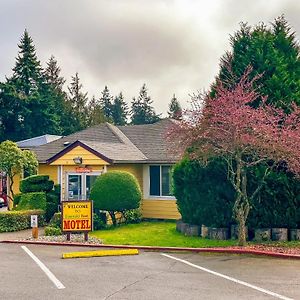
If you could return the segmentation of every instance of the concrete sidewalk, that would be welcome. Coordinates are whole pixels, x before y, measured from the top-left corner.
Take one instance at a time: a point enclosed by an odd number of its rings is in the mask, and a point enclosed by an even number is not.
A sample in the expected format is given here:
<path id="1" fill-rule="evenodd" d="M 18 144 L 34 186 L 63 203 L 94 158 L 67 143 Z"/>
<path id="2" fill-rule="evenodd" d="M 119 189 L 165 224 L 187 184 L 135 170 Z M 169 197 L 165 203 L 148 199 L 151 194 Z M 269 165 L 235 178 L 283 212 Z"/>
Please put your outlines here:
<path id="1" fill-rule="evenodd" d="M 7 240 L 13 240 L 26 239 L 32 236 L 32 231 L 31 229 L 27 229 L 25 230 L 14 232 L 6 232 L 0 233 L 0 241 Z M 44 228 L 39 228 L 39 236 L 43 236 L 44 234 Z"/>

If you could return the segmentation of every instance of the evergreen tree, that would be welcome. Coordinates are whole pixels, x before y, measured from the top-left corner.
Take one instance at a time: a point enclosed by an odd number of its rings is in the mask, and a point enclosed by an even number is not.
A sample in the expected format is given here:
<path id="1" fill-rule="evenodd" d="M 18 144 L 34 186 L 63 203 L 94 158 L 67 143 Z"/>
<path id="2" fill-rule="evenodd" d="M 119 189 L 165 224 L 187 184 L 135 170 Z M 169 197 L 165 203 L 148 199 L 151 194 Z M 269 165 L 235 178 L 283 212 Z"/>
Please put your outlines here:
<path id="1" fill-rule="evenodd" d="M 133 98 L 133 100 L 131 104 L 131 123 L 136 125 L 143 124 L 149 124 L 157 122 L 159 119 L 159 115 L 156 114 L 154 109 L 151 105 L 153 102 L 148 94 L 147 89 L 145 84 L 143 84 L 138 97 L 137 99 Z"/>
<path id="2" fill-rule="evenodd" d="M 33 93 L 38 91 L 40 81 L 42 81 L 41 66 L 36 54 L 35 47 L 33 44 L 33 41 L 26 29 L 18 45 L 19 51 L 18 55 L 16 59 L 16 64 L 13 70 L 13 75 L 11 79 L 16 85 L 18 91 L 26 96 L 28 96 Z"/>
<path id="3" fill-rule="evenodd" d="M 88 126 L 92 126 L 100 124 L 105 122 L 106 120 L 103 111 L 101 107 L 100 101 L 98 100 L 93 96 L 91 100 L 88 105 Z"/>
<path id="4" fill-rule="evenodd" d="M 83 129 L 87 127 L 88 119 L 88 115 L 87 104 L 88 100 L 87 93 L 82 92 L 82 84 L 80 83 L 80 79 L 77 72 L 76 72 L 75 76 L 72 76 L 72 81 L 70 85 L 70 87 L 68 87 L 69 93 L 69 99 L 68 97 L 69 104 L 71 108 L 72 113 L 75 118 L 77 122 L 77 126 L 76 131 L 79 130 Z"/>
<path id="5" fill-rule="evenodd" d="M 45 85 L 45 82 L 41 66 L 36 54 L 32 39 L 26 29 L 18 45 L 19 50 L 12 77 L 7 79 L 1 90 L 3 121 L 2 127 L 4 136 L 11 137 L 15 140 L 24 139 L 48 133 L 58 133 L 59 127 L 57 115 L 54 112 L 54 106 L 53 99 L 49 97 L 48 90 Z M 11 119 L 5 117 L 11 114 L 15 116 Z"/>
<path id="6" fill-rule="evenodd" d="M 110 94 L 109 90 L 107 86 L 106 85 L 104 89 L 101 93 L 102 95 L 100 99 L 101 107 L 104 114 L 104 115 L 108 121 L 112 121 L 113 117 L 112 116 L 112 109 L 113 111 L 112 104 L 112 98 L 113 98 Z"/>
<path id="7" fill-rule="evenodd" d="M 115 125 L 126 125 L 127 121 L 128 112 L 128 108 L 127 104 L 124 99 L 122 92 L 120 92 L 120 94 L 114 98 L 114 100 L 112 108 L 112 115 L 113 121 Z"/>
<path id="8" fill-rule="evenodd" d="M 169 105 L 169 109 L 168 114 L 169 118 L 180 120 L 182 119 L 182 109 L 180 104 L 175 95 L 174 93 L 173 96 Z"/>
<path id="9" fill-rule="evenodd" d="M 220 67 L 220 72 L 217 79 L 222 81 L 225 86 L 232 87 L 242 75 L 248 66 L 253 67 L 252 78 L 260 74 L 261 78 L 257 82 L 256 86 L 262 95 L 268 96 L 268 103 L 271 103 L 278 107 L 288 110 L 292 101 L 294 101 L 300 106 L 300 51 L 298 42 L 295 34 L 283 16 L 274 20 L 274 22 L 269 29 L 264 23 L 254 27 L 242 23 L 240 30 L 235 33 L 230 39 L 232 50 L 228 52 L 221 58 Z"/>
<path id="10" fill-rule="evenodd" d="M 66 81 L 60 74 L 61 73 L 61 69 L 58 65 L 57 61 L 53 55 L 52 55 L 49 60 L 43 74 L 44 76 L 48 95 L 52 100 L 54 104 L 54 114 L 58 117 L 59 127 L 59 134 L 67 135 L 73 133 L 78 127 L 77 121 L 75 116 L 72 111 L 72 106 L 68 100 L 67 93 L 62 89 Z"/>

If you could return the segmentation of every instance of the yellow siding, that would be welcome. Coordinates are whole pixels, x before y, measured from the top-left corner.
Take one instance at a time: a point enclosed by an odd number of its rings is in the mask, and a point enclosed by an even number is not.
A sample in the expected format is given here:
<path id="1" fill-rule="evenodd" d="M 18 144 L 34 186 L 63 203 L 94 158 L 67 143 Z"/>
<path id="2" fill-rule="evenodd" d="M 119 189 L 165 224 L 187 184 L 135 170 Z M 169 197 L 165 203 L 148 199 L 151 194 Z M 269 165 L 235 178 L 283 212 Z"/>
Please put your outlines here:
<path id="1" fill-rule="evenodd" d="M 54 184 L 57 184 L 58 182 L 58 166 L 54 166 L 45 164 L 39 164 L 38 170 L 38 174 L 45 175 L 49 175 L 49 178 L 54 181 Z"/>
<path id="2" fill-rule="evenodd" d="M 143 168 L 141 164 L 140 165 L 136 164 L 119 164 L 117 165 L 111 165 L 107 167 L 108 172 L 109 171 L 116 170 L 122 171 L 126 171 L 134 175 L 137 179 L 140 186 L 141 190 L 143 190 Z"/>
<path id="3" fill-rule="evenodd" d="M 75 165 L 74 161 L 73 160 L 74 157 L 82 157 L 83 161 L 82 164 L 85 165 L 108 165 L 108 163 L 87 150 L 80 146 L 78 146 L 68 152 L 58 159 L 51 163 L 51 165 Z"/>
<path id="4" fill-rule="evenodd" d="M 142 202 L 142 214 L 143 218 L 147 218 L 168 219 L 180 219 L 181 217 L 180 213 L 178 211 L 176 203 L 176 200 L 156 200 L 144 199 Z"/>
<path id="5" fill-rule="evenodd" d="M 153 200 L 154 199 L 143 199 L 141 207 L 142 209 L 142 214 L 143 218 L 167 219 L 180 219 L 181 216 L 177 209 L 176 200 L 166 199 L 161 200 L 157 199 Z M 142 190 L 143 190 L 143 166 L 140 164 L 121 164 L 117 165 L 111 165 L 107 167 L 108 171 L 117 170 L 130 172 L 132 174 L 136 177 Z"/>

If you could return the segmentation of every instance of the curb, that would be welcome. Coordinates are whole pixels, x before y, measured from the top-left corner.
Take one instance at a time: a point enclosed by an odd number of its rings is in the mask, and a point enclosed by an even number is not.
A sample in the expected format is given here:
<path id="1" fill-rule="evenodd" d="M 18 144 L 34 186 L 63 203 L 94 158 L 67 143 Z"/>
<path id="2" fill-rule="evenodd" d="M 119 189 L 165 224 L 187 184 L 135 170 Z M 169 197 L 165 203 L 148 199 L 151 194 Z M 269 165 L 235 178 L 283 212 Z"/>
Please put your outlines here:
<path id="1" fill-rule="evenodd" d="M 33 241 L 4 240 L 0 242 L 0 243 L 17 244 L 29 244 L 40 245 L 63 246 L 85 247 L 92 248 L 104 248 L 127 249 L 136 249 L 150 251 L 167 251 L 181 252 L 204 253 L 216 253 L 239 254 L 245 254 L 274 257 L 277 258 L 296 259 L 300 259 L 300 255 L 289 254 L 283 253 L 278 253 L 265 251 L 245 249 L 246 250 L 240 249 L 214 248 L 199 248 L 177 247 L 168 247 L 146 246 L 121 245 L 93 244 L 88 244 L 76 243 L 68 242 L 70 243 L 60 242 Z"/>

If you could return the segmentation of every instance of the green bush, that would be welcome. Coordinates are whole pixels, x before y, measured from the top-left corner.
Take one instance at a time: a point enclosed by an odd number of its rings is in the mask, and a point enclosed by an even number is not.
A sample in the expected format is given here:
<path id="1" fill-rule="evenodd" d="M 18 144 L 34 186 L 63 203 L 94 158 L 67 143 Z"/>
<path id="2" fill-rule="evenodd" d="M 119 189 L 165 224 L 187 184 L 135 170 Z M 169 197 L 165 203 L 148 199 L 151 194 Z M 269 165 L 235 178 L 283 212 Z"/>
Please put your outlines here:
<path id="1" fill-rule="evenodd" d="M 52 217 L 54 214 L 54 213 L 58 212 L 58 207 L 60 200 L 60 193 L 59 195 L 54 191 L 53 190 L 47 193 L 46 194 L 46 213 L 45 218 L 46 216 L 46 221 L 49 222 Z"/>
<path id="2" fill-rule="evenodd" d="M 187 223 L 217 227 L 227 227 L 235 222 L 232 218 L 232 208 L 235 198 L 235 192 L 227 177 L 226 164 L 220 160 L 213 160 L 205 167 L 198 162 L 184 159 L 175 165 L 173 173 L 174 194 L 177 199 L 177 205 L 182 217 L 183 221 Z M 265 178 L 265 184 L 257 197 L 252 200 L 250 212 L 247 221 L 247 226 L 251 229 L 257 228 L 276 227 L 300 228 L 300 183 L 298 179 L 283 170 L 277 170 L 271 172 L 269 176 Z M 260 165 L 252 168 L 248 174 L 248 190 L 250 196 L 262 179 L 266 166 Z"/>
<path id="3" fill-rule="evenodd" d="M 45 211 L 46 209 L 46 194 L 43 192 L 33 192 L 31 193 L 27 193 L 21 194 L 21 199 L 18 206 L 17 206 L 15 210 L 27 210 L 40 209 Z"/>
<path id="4" fill-rule="evenodd" d="M 221 160 L 216 160 L 210 163 L 206 166 L 201 165 L 200 162 L 186 159 L 184 159 L 176 164 L 173 170 L 173 191 L 177 201 L 178 208 L 184 222 L 196 225 L 203 225 L 217 227 L 227 227 L 232 221 L 232 208 L 235 195 L 233 188 L 227 179 L 226 167 Z"/>
<path id="5" fill-rule="evenodd" d="M 22 194 L 20 193 L 15 195 L 14 196 L 13 203 L 14 207 L 18 205 L 21 199 Z"/>
<path id="6" fill-rule="evenodd" d="M 45 230 L 44 232 L 45 236 L 58 236 L 62 234 L 62 232 L 60 228 L 56 227 L 47 226 L 46 228 L 45 226 Z"/>
<path id="7" fill-rule="evenodd" d="M 257 198 L 253 200 L 251 204 L 252 208 L 250 211 L 248 219 L 248 227 L 253 228 L 279 227 L 296 228 L 300 228 L 300 181 L 292 175 L 283 171 L 274 172 L 273 170 L 265 180 L 265 184 Z M 265 170 L 265 166 L 258 166 L 252 170 L 251 175 L 248 179 L 249 187 L 253 190 L 257 183 L 257 178 L 261 178 Z"/>
<path id="8" fill-rule="evenodd" d="M 62 213 L 58 212 L 54 214 L 51 219 L 49 223 L 49 226 L 54 227 L 61 228 L 61 214 Z"/>
<path id="9" fill-rule="evenodd" d="M 141 191 L 138 183 L 136 178 L 130 173 L 121 171 L 112 171 L 99 176 L 96 180 L 92 188 L 90 197 L 94 202 L 94 208 L 100 210 L 104 210 L 108 211 L 112 219 L 114 226 L 116 223 L 115 212 L 124 212 L 127 210 L 138 208 L 140 204 L 141 198 Z"/>
<path id="10" fill-rule="evenodd" d="M 54 183 L 51 179 L 50 181 L 48 175 L 33 175 L 21 180 L 20 185 L 20 190 L 22 193 L 35 192 L 48 192 L 52 190 L 53 188 Z"/>
<path id="11" fill-rule="evenodd" d="M 133 224 L 140 223 L 142 220 L 142 216 L 140 208 L 136 209 L 130 210 L 124 212 L 124 216 L 126 224 Z"/>
<path id="12" fill-rule="evenodd" d="M 98 215 L 94 213 L 93 216 L 93 229 L 96 230 L 100 230 L 106 228 L 106 222 L 104 222 L 103 218 L 102 218 Z"/>
<path id="13" fill-rule="evenodd" d="M 44 211 L 40 210 L 29 210 L 25 211 L 12 211 L 0 212 L 0 232 L 9 232 L 22 230 L 27 229 L 31 227 L 31 215 L 38 215 L 38 226 L 44 226 L 45 223 L 44 218 Z"/>

